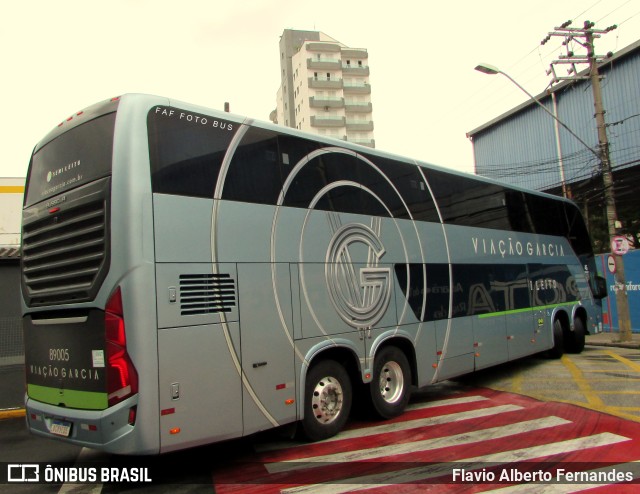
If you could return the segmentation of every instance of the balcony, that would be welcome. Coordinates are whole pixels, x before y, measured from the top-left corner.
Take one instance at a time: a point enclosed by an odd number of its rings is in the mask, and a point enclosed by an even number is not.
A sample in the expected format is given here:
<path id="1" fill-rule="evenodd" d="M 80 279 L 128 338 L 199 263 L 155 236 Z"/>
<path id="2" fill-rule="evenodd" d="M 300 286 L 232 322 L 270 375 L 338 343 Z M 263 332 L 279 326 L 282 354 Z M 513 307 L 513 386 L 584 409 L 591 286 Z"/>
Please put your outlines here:
<path id="1" fill-rule="evenodd" d="M 370 76 L 370 71 L 368 66 L 342 65 L 342 70 L 344 75 L 366 76 Z"/>
<path id="2" fill-rule="evenodd" d="M 308 80 L 308 87 L 315 89 L 343 89 L 343 79 L 323 79 L 311 77 Z"/>
<path id="3" fill-rule="evenodd" d="M 314 52 L 340 52 L 340 46 L 334 43 L 316 42 L 310 42 L 306 44 L 306 50 Z"/>
<path id="4" fill-rule="evenodd" d="M 346 101 L 344 106 L 347 112 L 356 113 L 372 113 L 372 102 L 352 102 Z"/>
<path id="5" fill-rule="evenodd" d="M 309 102 L 309 106 L 312 108 L 343 108 L 345 105 L 344 98 L 338 97 L 310 97 Z"/>
<path id="6" fill-rule="evenodd" d="M 344 60 L 349 58 L 354 59 L 362 59 L 360 60 L 368 59 L 368 53 L 366 49 L 350 48 L 343 48 L 341 51 L 341 55 Z"/>
<path id="7" fill-rule="evenodd" d="M 347 131 L 352 131 L 369 132 L 374 130 L 373 121 L 369 120 L 346 120 L 346 127 Z"/>
<path id="8" fill-rule="evenodd" d="M 338 59 L 319 59 L 307 58 L 307 68 L 314 70 L 341 70 L 341 61 Z"/>
<path id="9" fill-rule="evenodd" d="M 311 116 L 311 127 L 344 127 L 346 122 L 345 116 Z"/>
<path id="10" fill-rule="evenodd" d="M 366 83 L 348 83 L 343 85 L 344 90 L 346 94 L 346 92 L 360 94 L 371 94 L 371 88 L 370 84 Z"/>

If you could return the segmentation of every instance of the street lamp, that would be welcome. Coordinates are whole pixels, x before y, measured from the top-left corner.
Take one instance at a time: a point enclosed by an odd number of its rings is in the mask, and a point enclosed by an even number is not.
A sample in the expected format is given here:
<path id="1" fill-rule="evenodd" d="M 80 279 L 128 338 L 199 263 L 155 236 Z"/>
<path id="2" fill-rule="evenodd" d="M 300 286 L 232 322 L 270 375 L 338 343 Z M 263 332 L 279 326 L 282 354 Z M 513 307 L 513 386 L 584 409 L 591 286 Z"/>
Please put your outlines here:
<path id="1" fill-rule="evenodd" d="M 587 144 L 554 114 L 536 98 L 510 76 L 496 67 L 486 63 L 481 63 L 475 67 L 475 70 L 485 74 L 492 75 L 500 74 L 504 76 L 508 79 L 522 91 L 532 100 L 536 103 L 547 113 L 575 138 L 597 158 L 600 160 L 600 155 Z"/>
<path id="2" fill-rule="evenodd" d="M 602 168 L 609 235 L 611 240 L 615 236 L 617 215 L 613 193 L 613 183 L 610 163 L 608 153 L 608 145 L 606 137 L 606 126 L 603 118 L 604 112 L 602 108 L 601 95 L 594 96 L 596 103 L 596 117 L 602 119 L 598 123 L 599 136 L 600 146 L 600 154 L 588 145 L 550 111 L 536 98 L 510 76 L 496 67 L 485 62 L 475 66 L 475 70 L 488 75 L 502 74 L 514 84 L 573 136 L 597 158 Z M 615 277 L 617 286 L 623 289 L 615 291 L 618 311 L 619 329 L 622 341 L 631 341 L 631 330 L 628 301 L 625 284 L 624 263 L 622 257 L 614 254 L 616 269 Z M 599 78 L 596 63 L 591 63 L 592 86 L 600 90 Z"/>

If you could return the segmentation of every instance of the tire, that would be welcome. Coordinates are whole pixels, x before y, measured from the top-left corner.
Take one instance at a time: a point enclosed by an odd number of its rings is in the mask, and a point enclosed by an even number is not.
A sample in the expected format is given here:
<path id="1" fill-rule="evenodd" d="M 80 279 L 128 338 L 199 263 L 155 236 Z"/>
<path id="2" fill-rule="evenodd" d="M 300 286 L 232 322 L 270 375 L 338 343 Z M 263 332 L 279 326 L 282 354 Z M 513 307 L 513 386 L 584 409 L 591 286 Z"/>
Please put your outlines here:
<path id="1" fill-rule="evenodd" d="M 574 320 L 574 330 L 569 332 L 565 341 L 565 350 L 569 353 L 579 354 L 583 351 L 585 344 L 585 330 L 583 322 L 579 317 Z"/>
<path id="2" fill-rule="evenodd" d="M 400 349 L 391 346 L 382 349 L 376 355 L 374 363 L 372 381 L 369 386 L 372 409 L 375 416 L 384 419 L 390 419 L 403 413 L 410 398 L 411 376 L 411 370 L 406 355 Z"/>
<path id="3" fill-rule="evenodd" d="M 310 441 L 317 441 L 329 438 L 341 431 L 348 419 L 352 404 L 352 387 L 350 379 L 346 371 L 342 365 L 332 360 L 323 360 L 312 366 L 307 375 L 305 386 L 304 416 L 301 422 L 303 435 Z"/>
<path id="4" fill-rule="evenodd" d="M 562 324 L 558 318 L 554 322 L 553 331 L 553 335 L 554 345 L 548 352 L 549 357 L 553 359 L 557 359 L 561 358 L 564 353 L 564 332 Z"/>

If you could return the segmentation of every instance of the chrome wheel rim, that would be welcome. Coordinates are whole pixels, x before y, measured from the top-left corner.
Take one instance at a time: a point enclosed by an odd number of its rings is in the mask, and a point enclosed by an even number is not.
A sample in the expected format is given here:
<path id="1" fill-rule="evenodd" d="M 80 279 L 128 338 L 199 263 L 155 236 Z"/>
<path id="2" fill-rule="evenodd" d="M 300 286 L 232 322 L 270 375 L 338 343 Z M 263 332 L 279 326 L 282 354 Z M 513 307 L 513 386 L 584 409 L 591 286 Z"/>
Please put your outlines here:
<path id="1" fill-rule="evenodd" d="M 379 386 L 381 396 L 386 403 L 393 404 L 400 400 L 402 396 L 404 387 L 404 375 L 401 367 L 397 362 L 391 361 L 383 365 L 380 373 Z"/>
<path id="2" fill-rule="evenodd" d="M 312 412 L 317 421 L 322 424 L 330 424 L 336 420 L 342 411 L 343 405 L 344 395 L 342 387 L 339 381 L 333 377 L 327 376 L 318 381 L 312 394 L 311 402 Z"/>

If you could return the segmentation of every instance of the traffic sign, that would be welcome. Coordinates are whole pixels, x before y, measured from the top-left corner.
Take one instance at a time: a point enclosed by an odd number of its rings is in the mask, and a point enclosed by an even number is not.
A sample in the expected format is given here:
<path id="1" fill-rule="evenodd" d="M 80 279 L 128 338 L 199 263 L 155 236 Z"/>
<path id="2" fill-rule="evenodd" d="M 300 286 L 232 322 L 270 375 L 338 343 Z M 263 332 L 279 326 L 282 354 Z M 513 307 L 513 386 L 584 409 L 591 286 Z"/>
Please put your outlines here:
<path id="1" fill-rule="evenodd" d="M 610 273 L 615 274 L 616 270 L 616 266 L 615 259 L 613 256 L 608 256 L 607 259 L 607 263 L 608 269 Z"/>
<path id="2" fill-rule="evenodd" d="M 612 253 L 618 255 L 622 255 L 626 254 L 629 250 L 629 243 L 626 237 L 618 235 L 611 238 L 611 247 Z"/>

